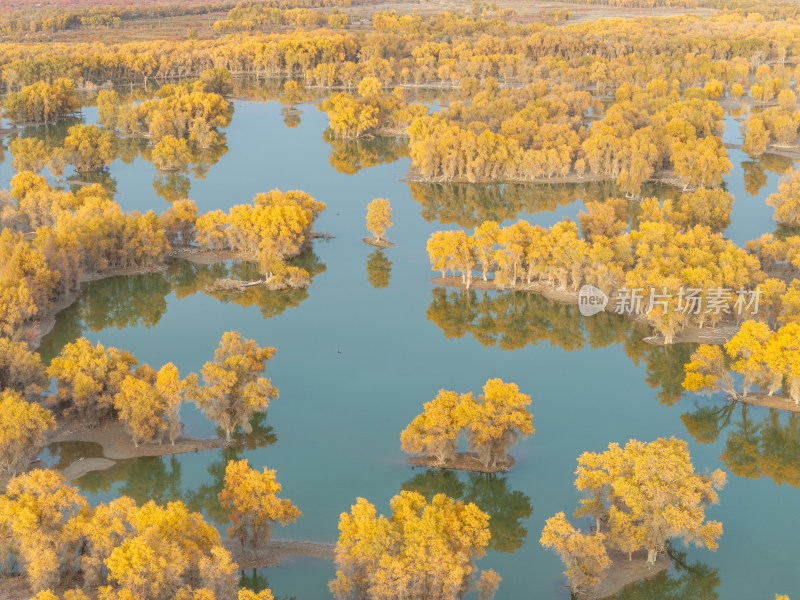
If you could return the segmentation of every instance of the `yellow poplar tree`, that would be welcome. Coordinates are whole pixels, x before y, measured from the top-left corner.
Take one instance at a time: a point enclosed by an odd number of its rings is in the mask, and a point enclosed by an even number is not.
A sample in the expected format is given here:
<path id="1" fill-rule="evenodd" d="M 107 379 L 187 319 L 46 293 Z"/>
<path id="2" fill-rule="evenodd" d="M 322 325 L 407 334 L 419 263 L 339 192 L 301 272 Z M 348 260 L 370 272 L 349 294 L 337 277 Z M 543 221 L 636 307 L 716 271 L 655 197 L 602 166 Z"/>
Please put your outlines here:
<path id="1" fill-rule="evenodd" d="M 37 404 L 29 402 L 23 399 L 18 392 L 11 390 L 0 391 L 0 470 L 14 476 L 27 468 L 33 458 L 44 446 L 47 433 L 56 428 L 55 419 L 51 413 Z"/>
<path id="2" fill-rule="evenodd" d="M 77 489 L 67 485 L 64 477 L 55 471 L 38 469 L 20 475 L 9 482 L 4 496 L 0 496 L 0 529 L 10 541 L 13 553 L 21 564 L 21 571 L 27 574 L 31 589 L 36 592 L 48 589 L 58 582 L 60 568 L 76 550 L 78 535 L 77 528 L 73 526 L 74 521 L 88 511 L 88 505 Z"/>
<path id="3" fill-rule="evenodd" d="M 328 584 L 336 600 L 359 599 L 389 600 L 395 598 L 437 598 L 441 600 L 457 600 L 469 588 L 477 572 L 475 561 L 483 556 L 490 540 L 489 517 L 474 504 L 454 500 L 443 494 L 437 494 L 429 502 L 418 492 L 403 491 L 391 500 L 392 517 L 377 516 L 374 506 L 361 497 L 348 513 L 341 514 L 339 526 L 340 534 L 336 549 L 336 578 Z"/>
<path id="4" fill-rule="evenodd" d="M 569 581 L 572 593 L 577 594 L 601 581 L 605 572 L 611 564 L 604 543 L 604 537 L 602 533 L 584 534 L 579 530 L 575 530 L 565 517 L 564 512 L 560 512 L 548 519 L 541 535 L 540 542 L 543 547 L 554 550 L 559 556 L 566 567 L 564 574 Z"/>
<path id="5" fill-rule="evenodd" d="M 467 438 L 471 449 L 477 453 L 481 461 L 487 466 L 494 466 L 507 460 L 507 452 L 520 438 L 535 433 L 532 423 L 532 416 L 527 407 L 530 403 L 530 396 L 520 392 L 516 384 L 504 382 L 498 378 L 488 380 L 484 386 L 482 395 L 477 399 L 468 399 L 459 406 L 459 419 L 466 424 Z"/>
<path id="6" fill-rule="evenodd" d="M 279 522 L 284 526 L 303 516 L 301 512 L 290 500 L 277 497 L 281 490 L 281 484 L 276 481 L 276 472 L 265 468 L 262 473 L 250 468 L 246 459 L 239 461 L 228 461 L 225 472 L 224 486 L 218 497 L 220 504 L 230 511 L 230 517 L 233 524 L 229 529 L 229 537 L 234 538 L 238 537 L 243 548 L 248 540 L 254 545 L 267 540 L 275 523 Z"/>
<path id="7" fill-rule="evenodd" d="M 187 379 L 187 397 L 195 401 L 207 417 L 222 428 L 228 442 L 237 427 L 242 427 L 247 434 L 251 430 L 250 419 L 254 414 L 267 408 L 271 400 L 278 397 L 278 389 L 273 386 L 268 379 L 258 376 L 264 371 L 267 361 L 274 357 L 275 347 L 260 348 L 253 340 L 244 339 L 238 332 L 225 332 L 214 355 L 214 360 L 206 363 L 201 372 L 204 384 L 200 387 L 198 375 L 192 374 Z"/>
<path id="8" fill-rule="evenodd" d="M 377 241 L 381 240 L 392 223 L 391 219 L 392 213 L 389 200 L 381 198 L 376 198 L 367 206 L 367 215 L 366 219 L 368 231 L 372 234 Z"/>
<path id="9" fill-rule="evenodd" d="M 682 386 L 689 391 L 710 393 L 718 389 L 724 391 L 733 398 L 737 398 L 738 394 L 734 387 L 734 382 L 729 370 L 725 354 L 721 347 L 714 345 L 701 344 L 691 357 L 691 361 L 684 366 L 686 374 Z"/>
<path id="10" fill-rule="evenodd" d="M 112 413 L 114 399 L 131 368 L 136 365 L 136 360 L 130 353 L 114 348 L 105 348 L 99 343 L 93 347 L 87 339 L 82 337 L 70 344 L 65 345 L 60 354 L 52 360 L 47 372 L 49 377 L 55 378 L 57 386 L 57 396 L 51 400 L 64 408 L 65 412 L 75 415 L 83 420 L 90 426 L 96 426 L 100 419 Z"/>
<path id="11" fill-rule="evenodd" d="M 423 413 L 417 416 L 401 434 L 402 451 L 409 453 L 421 453 L 428 456 L 434 456 L 443 464 L 454 458 L 458 443 L 458 438 L 463 426 L 457 409 L 461 403 L 465 401 L 465 396 L 452 391 L 440 390 L 435 399 L 430 402 L 425 403 Z M 469 393 L 469 402 L 474 401 Z"/>
<path id="12" fill-rule="evenodd" d="M 734 360 L 730 368 L 734 371 L 740 373 L 744 376 L 743 391 L 743 396 L 747 396 L 751 385 L 764 383 L 767 376 L 763 358 L 764 345 L 773 333 L 765 323 L 753 320 L 746 320 L 734 337 L 724 345 L 727 354 Z"/>

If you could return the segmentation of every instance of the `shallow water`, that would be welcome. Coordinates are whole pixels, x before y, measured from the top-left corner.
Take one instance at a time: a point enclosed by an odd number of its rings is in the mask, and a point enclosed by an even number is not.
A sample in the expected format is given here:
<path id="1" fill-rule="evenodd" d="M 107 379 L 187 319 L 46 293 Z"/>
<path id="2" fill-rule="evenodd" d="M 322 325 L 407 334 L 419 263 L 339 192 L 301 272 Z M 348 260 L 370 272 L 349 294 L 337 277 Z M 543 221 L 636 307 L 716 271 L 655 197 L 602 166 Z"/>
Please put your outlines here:
<path id="1" fill-rule="evenodd" d="M 279 350 L 266 372 L 281 392 L 240 453 L 218 450 L 176 456 L 122 461 L 107 471 L 89 473 L 76 482 L 94 503 L 127 493 L 138 500 L 183 498 L 224 529 L 226 517 L 214 502 L 226 458 L 247 457 L 253 467 L 276 469 L 285 494 L 305 515 L 293 525 L 275 530 L 275 538 L 335 542 L 339 515 L 361 495 L 387 513 L 389 499 L 403 488 L 440 492 L 475 501 L 493 515 L 493 547 L 479 565 L 502 574 L 498 599 L 568 599 L 558 558 L 537 544 L 545 519 L 562 510 L 570 514 L 579 501 L 573 482 L 576 457 L 585 450 L 602 451 L 608 443 L 673 435 L 688 440 L 697 471 L 726 470 L 730 480 L 707 515 L 725 524 L 718 552 L 688 548 L 685 560 L 692 569 L 677 569 L 624 591 L 619 598 L 714 598 L 752 600 L 780 593 L 800 596 L 795 562 L 800 548 L 800 521 L 795 517 L 800 494 L 800 430 L 797 417 L 758 408 L 727 407 L 720 399 L 678 395 L 683 365 L 692 347 L 654 348 L 640 342 L 647 331 L 613 315 L 579 316 L 574 309 L 522 294 L 445 291 L 433 286 L 425 246 L 429 233 L 441 228 L 470 227 L 483 218 L 522 219 L 548 226 L 583 209 L 581 199 L 614 195 L 613 186 L 409 186 L 403 179 L 409 169 L 402 143 L 378 142 L 334 149 L 325 140 L 326 116 L 307 104 L 296 128 L 285 127 L 278 103 L 237 102 L 226 136 L 227 150 L 201 179 L 188 173 L 189 195 L 202 211 L 248 202 L 256 193 L 273 189 L 303 189 L 329 205 L 315 229 L 335 235 L 298 260 L 316 272 L 309 290 L 301 292 L 252 291 L 240 298 L 208 295 L 204 284 L 233 270 L 253 268 L 233 262 L 210 268 L 177 261 L 163 274 L 119 278 L 87 284 L 79 301 L 61 314 L 40 349 L 47 360 L 79 335 L 128 350 L 155 367 L 172 360 L 184 374 L 202 368 L 224 331 L 233 330 Z M 491 376 L 514 382 L 531 397 L 536 433 L 511 451 L 518 462 L 509 474 L 492 478 L 410 468 L 403 463 L 399 433 L 440 388 L 477 392 Z M 775 229 L 765 202 L 786 162 L 766 159 L 745 169 L 746 156 L 731 150 L 734 168 L 726 183 L 737 198 L 728 235 L 738 244 Z M 256 588 L 269 585 L 278 597 L 325 598 L 334 566 L 315 559 L 295 559 L 279 566 L 246 573 L 243 582 Z M 126 209 L 163 211 L 168 204 L 153 188 L 154 166 L 139 157 L 111 165 L 117 200 Z M 387 235 L 397 246 L 379 252 L 363 243 L 366 204 L 377 196 L 391 200 L 395 225 Z M 189 435 L 212 436 L 214 428 L 190 405 L 183 414 Z M 97 448 L 48 448 L 45 458 L 88 456 Z M 8 151 L 0 171 L 3 185 L 12 175 Z M 736 141 L 739 125 L 730 118 L 726 141 Z M 676 192 L 661 186 L 650 193 L 666 196 Z"/>

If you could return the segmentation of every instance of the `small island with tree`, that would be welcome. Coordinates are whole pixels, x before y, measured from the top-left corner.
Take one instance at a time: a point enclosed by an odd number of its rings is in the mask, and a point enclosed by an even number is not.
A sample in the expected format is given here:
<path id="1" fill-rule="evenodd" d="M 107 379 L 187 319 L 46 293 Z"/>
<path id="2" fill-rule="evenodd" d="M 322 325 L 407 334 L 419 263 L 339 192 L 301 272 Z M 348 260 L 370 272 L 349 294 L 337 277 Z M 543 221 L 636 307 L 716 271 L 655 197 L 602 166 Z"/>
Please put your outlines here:
<path id="1" fill-rule="evenodd" d="M 680 538 L 686 543 L 715 550 L 723 530 L 721 522 L 705 520 L 705 507 L 718 502 L 718 491 L 726 482 L 726 474 L 718 469 L 705 476 L 696 473 L 685 441 L 673 437 L 646 443 L 631 439 L 624 447 L 612 442 L 603 453 L 585 452 L 578 458 L 575 487 L 586 494 L 575 513 L 575 517 L 590 517 L 595 521 L 589 534 L 574 528 L 561 511 L 547 521 L 540 539 L 542 546 L 554 550 L 564 563 L 571 593 L 586 598 L 604 598 L 612 596 L 629 583 L 652 576 L 669 567 L 670 561 L 660 557 L 667 555 L 670 540 Z"/>
<path id="2" fill-rule="evenodd" d="M 389 200 L 382 198 L 375 198 L 368 206 L 366 220 L 368 230 L 373 236 L 362 239 L 364 242 L 379 248 L 387 248 L 395 245 L 384 238 L 387 229 L 393 225 L 391 220 L 392 212 Z"/>
<path id="3" fill-rule="evenodd" d="M 425 403 L 423 413 L 417 416 L 401 434 L 402 451 L 417 454 L 406 460 L 410 465 L 436 467 L 490 473 L 508 471 L 515 461 L 507 452 L 520 438 L 535 433 L 532 423 L 532 416 L 527 407 L 530 403 L 530 396 L 520 392 L 518 386 L 496 378 L 488 380 L 484 386 L 482 395 L 477 398 L 471 393 L 460 394 L 442 389 L 433 401 Z M 457 452 L 462 432 L 466 434 L 470 452 Z"/>

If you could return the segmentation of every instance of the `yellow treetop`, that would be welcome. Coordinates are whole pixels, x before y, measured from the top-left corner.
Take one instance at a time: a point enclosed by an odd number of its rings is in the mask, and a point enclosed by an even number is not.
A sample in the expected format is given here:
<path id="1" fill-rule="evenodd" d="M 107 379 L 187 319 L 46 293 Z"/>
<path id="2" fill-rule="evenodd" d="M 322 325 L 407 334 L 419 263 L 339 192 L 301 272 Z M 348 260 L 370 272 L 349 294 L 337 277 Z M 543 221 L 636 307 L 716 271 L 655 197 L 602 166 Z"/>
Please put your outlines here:
<path id="1" fill-rule="evenodd" d="M 368 206 L 366 219 L 368 231 L 378 240 L 381 240 L 385 234 L 387 229 L 392 225 L 391 217 L 392 213 L 388 199 L 378 198 L 372 201 Z"/>
<path id="2" fill-rule="evenodd" d="M 51 413 L 37 404 L 26 401 L 16 391 L 10 390 L 0 391 L 0 470 L 13 476 L 27 468 L 33 458 L 44 446 L 47 433 L 56 428 L 55 419 Z"/>
<path id="3" fill-rule="evenodd" d="M 249 467 L 248 460 L 228 461 L 225 472 L 224 487 L 217 497 L 222 506 L 230 511 L 230 517 L 233 524 L 229 529 L 229 536 L 233 538 L 238 537 L 243 547 L 248 540 L 254 545 L 267 540 L 275 523 L 279 522 L 284 526 L 303 516 L 301 512 L 290 500 L 277 497 L 281 490 L 281 485 L 276 480 L 276 471 L 266 469 L 261 473 Z"/>
<path id="4" fill-rule="evenodd" d="M 204 384 L 202 387 L 196 374 L 190 375 L 186 380 L 187 397 L 195 401 L 208 418 L 219 425 L 223 430 L 228 442 L 235 430 L 240 426 L 246 433 L 251 430 L 250 419 L 254 414 L 267 408 L 271 400 L 278 397 L 278 391 L 267 378 L 260 377 L 266 366 L 267 361 L 274 356 L 275 348 L 261 348 L 252 340 L 245 339 L 237 332 L 225 332 L 214 355 L 214 360 L 206 363 L 201 372 Z"/>
<path id="5" fill-rule="evenodd" d="M 605 572 L 611 565 L 604 543 L 604 535 L 598 532 L 591 534 L 584 534 L 579 530 L 575 530 L 565 517 L 564 512 L 560 512 L 548 519 L 541 535 L 540 542 L 543 547 L 552 549 L 559 555 L 566 567 L 564 574 L 569 581 L 573 594 L 579 593 L 585 589 L 600 582 Z"/>
<path id="6" fill-rule="evenodd" d="M 340 535 L 336 549 L 337 577 L 328 585 L 337 599 L 370 597 L 379 600 L 401 597 L 418 598 L 432 597 L 450 600 L 459 599 L 476 573 L 475 561 L 485 555 L 485 549 L 490 540 L 489 517 L 475 505 L 455 501 L 443 494 L 437 494 L 429 502 L 417 492 L 403 491 L 391 500 L 392 517 L 377 516 L 374 506 L 360 497 L 349 513 L 343 513 L 340 518 Z M 484 582 L 485 588 L 493 588 L 498 580 L 490 575 Z"/>

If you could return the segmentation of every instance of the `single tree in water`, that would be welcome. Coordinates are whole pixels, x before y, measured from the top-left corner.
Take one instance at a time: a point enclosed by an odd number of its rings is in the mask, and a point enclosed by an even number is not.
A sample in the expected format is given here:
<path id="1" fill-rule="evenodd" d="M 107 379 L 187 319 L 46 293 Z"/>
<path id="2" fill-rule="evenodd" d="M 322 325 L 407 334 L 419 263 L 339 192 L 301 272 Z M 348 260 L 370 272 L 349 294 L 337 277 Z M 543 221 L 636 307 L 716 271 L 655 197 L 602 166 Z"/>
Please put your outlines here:
<path id="1" fill-rule="evenodd" d="M 252 415 L 267 408 L 271 400 L 278 397 L 278 389 L 272 385 L 269 379 L 261 377 L 267 362 L 274 356 L 275 347 L 260 348 L 253 340 L 244 339 L 238 332 L 226 332 L 223 336 L 212 360 L 204 364 L 202 371 L 203 385 L 200 384 L 198 376 L 194 373 L 187 378 L 187 389 L 186 396 L 194 401 L 208 418 L 220 426 L 225 433 L 226 441 L 230 442 L 231 436 L 237 427 L 242 427 L 245 432 L 249 432 Z"/>
<path id="2" fill-rule="evenodd" d="M 386 199 L 379 198 L 374 200 L 368 205 L 366 218 L 368 231 L 373 235 L 376 241 L 381 241 L 388 228 L 393 224 L 391 220 L 392 213 L 389 201 Z"/>

